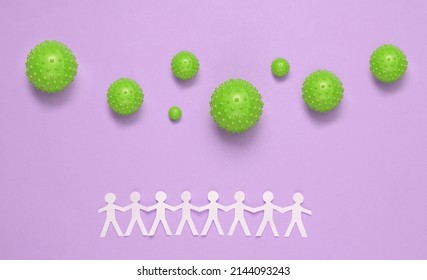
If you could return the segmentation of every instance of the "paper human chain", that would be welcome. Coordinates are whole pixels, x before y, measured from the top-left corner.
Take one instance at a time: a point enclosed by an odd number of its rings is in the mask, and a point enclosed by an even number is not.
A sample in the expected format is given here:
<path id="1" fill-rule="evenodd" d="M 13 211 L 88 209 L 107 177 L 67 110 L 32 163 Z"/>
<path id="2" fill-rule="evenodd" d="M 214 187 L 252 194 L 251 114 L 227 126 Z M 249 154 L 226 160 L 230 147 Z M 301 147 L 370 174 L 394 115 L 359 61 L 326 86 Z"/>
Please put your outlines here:
<path id="1" fill-rule="evenodd" d="M 303 214 L 311 215 L 313 212 L 305 208 L 302 205 L 304 198 L 302 194 L 298 192 L 293 195 L 293 204 L 285 207 L 281 207 L 273 203 L 274 195 L 271 191 L 266 191 L 263 195 L 264 204 L 258 207 L 253 207 L 249 206 L 244 203 L 245 195 L 244 191 L 237 191 L 234 196 L 235 203 L 225 206 L 218 202 L 219 198 L 218 192 L 212 190 L 208 194 L 208 201 L 210 202 L 203 206 L 196 206 L 191 203 L 191 193 L 185 190 L 181 195 L 182 203 L 175 206 L 170 205 L 166 203 L 167 197 L 166 193 L 162 191 L 158 191 L 155 196 L 157 202 L 153 205 L 149 206 L 140 205 L 141 194 L 137 192 L 132 192 L 130 196 L 131 204 L 123 207 L 116 205 L 116 195 L 108 192 L 105 196 L 106 205 L 98 210 L 98 213 L 106 213 L 106 219 L 100 237 L 105 237 L 110 225 L 112 225 L 118 236 L 130 236 L 135 225 L 137 224 L 143 236 L 154 236 L 160 223 L 168 236 L 173 235 L 166 218 L 166 209 L 173 212 L 181 210 L 181 219 L 175 235 L 180 236 L 186 223 L 194 236 L 198 236 L 199 234 L 191 215 L 192 211 L 200 212 L 207 211 L 208 217 L 201 232 L 201 236 L 206 236 L 213 223 L 219 235 L 225 235 L 220 223 L 218 215 L 219 210 L 226 212 L 234 211 L 234 218 L 231 226 L 228 232 L 228 236 L 232 236 L 238 224 L 241 226 L 246 236 L 252 236 L 245 218 L 245 211 L 252 213 L 263 212 L 263 218 L 256 233 L 257 238 L 262 235 L 267 225 L 269 225 L 275 237 L 280 237 L 274 221 L 274 212 L 284 213 L 291 212 L 291 220 L 284 237 L 289 237 L 295 225 L 303 238 L 308 238 L 302 219 Z M 131 219 L 124 235 L 116 219 L 116 211 L 125 212 L 131 210 Z M 155 219 L 149 231 L 146 228 L 141 216 L 141 211 L 149 212 L 155 210 Z"/>

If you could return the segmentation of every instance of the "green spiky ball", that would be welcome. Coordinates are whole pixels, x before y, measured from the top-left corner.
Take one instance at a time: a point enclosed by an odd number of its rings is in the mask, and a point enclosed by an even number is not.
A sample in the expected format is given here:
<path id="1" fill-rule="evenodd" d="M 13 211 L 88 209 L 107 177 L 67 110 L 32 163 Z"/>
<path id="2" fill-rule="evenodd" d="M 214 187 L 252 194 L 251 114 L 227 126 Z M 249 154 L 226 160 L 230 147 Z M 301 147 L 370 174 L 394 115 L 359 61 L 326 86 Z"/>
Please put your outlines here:
<path id="1" fill-rule="evenodd" d="M 319 70 L 309 75 L 304 81 L 302 90 L 304 102 L 308 105 L 309 108 L 315 111 L 320 112 L 327 112 L 332 110 L 338 106 L 342 99 L 344 90 L 343 86 L 339 78 L 334 74 L 326 70 Z"/>
<path id="2" fill-rule="evenodd" d="M 141 88 L 138 83 L 131 79 L 125 78 L 120 78 L 111 84 L 108 90 L 107 95 L 107 101 L 111 109 L 118 114 L 124 116 L 132 114 L 136 112 L 141 106 L 144 100 L 144 96 Z"/>
<path id="3" fill-rule="evenodd" d="M 26 62 L 26 75 L 35 88 L 47 93 L 56 93 L 63 90 L 71 84 L 74 79 L 77 72 L 78 65 L 75 57 L 71 50 L 64 44 L 60 42 L 47 40 L 37 45 L 29 52 Z"/>
<path id="4" fill-rule="evenodd" d="M 220 127 L 231 133 L 241 133 L 253 127 L 258 121 L 262 113 L 263 105 L 262 97 L 254 86 L 245 80 L 237 79 L 230 79 L 216 88 L 211 97 L 210 106 L 210 113 L 214 121 Z"/>
<path id="5" fill-rule="evenodd" d="M 169 118 L 173 121 L 177 121 L 181 118 L 182 114 L 182 112 L 180 108 L 176 106 L 172 106 L 169 110 L 168 112 Z"/>
<path id="6" fill-rule="evenodd" d="M 286 76 L 289 72 L 290 68 L 288 61 L 283 58 L 277 58 L 272 62 L 271 66 L 271 70 L 273 74 L 277 77 L 282 77 Z"/>
<path id="7" fill-rule="evenodd" d="M 186 51 L 181 51 L 174 56 L 171 63 L 171 68 L 174 75 L 178 78 L 182 80 L 187 80 L 193 78 L 197 73 L 199 69 L 199 62 L 196 56 L 190 52 Z"/>
<path id="8" fill-rule="evenodd" d="M 405 55 L 401 49 L 393 45 L 385 44 L 376 49 L 372 54 L 370 60 L 370 69 L 372 73 L 376 78 L 378 80 L 385 83 L 391 83 L 396 81 L 400 79 L 406 72 L 408 63 Z"/>

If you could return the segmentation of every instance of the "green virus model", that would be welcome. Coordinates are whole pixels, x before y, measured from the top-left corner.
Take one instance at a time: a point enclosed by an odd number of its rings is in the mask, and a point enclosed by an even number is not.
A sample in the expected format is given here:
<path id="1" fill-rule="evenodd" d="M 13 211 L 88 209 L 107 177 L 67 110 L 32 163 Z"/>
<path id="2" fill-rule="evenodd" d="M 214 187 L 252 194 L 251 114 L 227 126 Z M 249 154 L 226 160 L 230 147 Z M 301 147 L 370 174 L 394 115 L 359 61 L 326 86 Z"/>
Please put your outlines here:
<path id="1" fill-rule="evenodd" d="M 220 127 L 231 133 L 240 133 L 249 129 L 255 125 L 262 114 L 263 104 L 262 98 L 255 87 L 247 81 L 239 79 L 230 79 L 216 88 L 211 97 L 210 106 L 210 113 L 214 121 Z"/>
<path id="2" fill-rule="evenodd" d="M 289 65 L 288 61 L 282 58 L 277 58 L 272 62 L 271 66 L 271 70 L 273 74 L 277 77 L 283 77 L 287 75 L 290 69 L 290 65 Z"/>
<path id="3" fill-rule="evenodd" d="M 337 76 L 330 72 L 326 70 L 319 70 L 309 75 L 304 81 L 302 90 L 304 102 L 308 105 L 309 108 L 315 111 L 320 112 L 327 112 L 333 110 L 340 103 L 343 96 L 344 89 L 342 84 L 340 80 Z"/>
<path id="4" fill-rule="evenodd" d="M 136 112 L 141 106 L 143 102 L 144 96 L 141 88 L 138 83 L 131 79 L 125 78 L 121 78 L 112 83 L 109 88 L 107 94 L 107 101 L 111 109 L 118 114 L 124 116 L 132 114 Z"/>
<path id="5" fill-rule="evenodd" d="M 78 65 L 75 57 L 71 50 L 64 44 L 56 41 L 45 41 L 33 47 L 28 56 L 26 62 L 26 75 L 35 88 L 47 93 L 56 93 L 61 91 L 72 83 L 77 72 Z"/>
<path id="6" fill-rule="evenodd" d="M 169 118 L 174 121 L 178 121 L 181 117 L 182 116 L 182 112 L 180 108 L 176 106 L 174 106 L 170 108 L 168 112 Z"/>
<path id="7" fill-rule="evenodd" d="M 402 50 L 395 46 L 389 44 L 385 44 L 376 49 L 372 54 L 370 58 L 370 69 L 372 73 L 376 78 L 378 80 L 385 83 L 391 83 L 396 81 L 400 79 L 406 72 L 408 63 L 405 55 Z"/>
<path id="8" fill-rule="evenodd" d="M 171 67 L 172 71 L 176 77 L 182 80 L 187 80 L 193 78 L 197 73 L 199 69 L 199 62 L 196 56 L 190 52 L 186 51 L 181 51 L 174 56 L 171 63 Z"/>

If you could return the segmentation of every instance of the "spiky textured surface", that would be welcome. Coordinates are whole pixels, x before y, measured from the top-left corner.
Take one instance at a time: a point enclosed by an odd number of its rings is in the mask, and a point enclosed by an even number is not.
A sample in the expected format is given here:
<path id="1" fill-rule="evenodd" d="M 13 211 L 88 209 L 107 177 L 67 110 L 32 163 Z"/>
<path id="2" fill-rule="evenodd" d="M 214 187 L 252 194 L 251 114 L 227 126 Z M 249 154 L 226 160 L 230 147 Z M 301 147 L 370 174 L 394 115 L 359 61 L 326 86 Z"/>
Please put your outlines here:
<path id="1" fill-rule="evenodd" d="M 239 79 L 231 79 L 221 84 L 218 88 L 217 87 L 211 97 L 210 105 L 211 109 L 210 113 L 213 118 L 214 122 L 227 131 L 233 133 L 240 133 L 249 129 L 255 125 L 262 114 L 263 104 L 262 98 L 255 87 L 247 81 Z"/>
<path id="2" fill-rule="evenodd" d="M 169 118 L 174 121 L 176 121 L 180 119 L 182 115 L 182 112 L 180 108 L 176 106 L 174 106 L 170 108 L 168 112 Z"/>
<path id="3" fill-rule="evenodd" d="M 408 63 L 405 55 L 401 49 L 393 45 L 385 44 L 376 49 L 372 54 L 370 60 L 370 69 L 372 73 L 376 78 L 378 80 L 385 83 L 391 83 L 396 81 L 400 79 L 406 72 Z"/>
<path id="4" fill-rule="evenodd" d="M 107 94 L 107 101 L 111 109 L 118 114 L 124 116 L 132 114 L 136 112 L 141 106 L 143 102 L 144 96 L 141 88 L 138 83 L 131 79 L 125 78 L 121 78 L 112 83 L 109 88 Z"/>
<path id="5" fill-rule="evenodd" d="M 283 77 L 287 75 L 290 69 L 290 65 L 289 65 L 288 61 L 283 58 L 277 58 L 272 62 L 271 66 L 271 70 L 273 74 L 277 77 Z"/>
<path id="6" fill-rule="evenodd" d="M 331 72 L 324 70 L 319 70 L 309 75 L 304 81 L 302 90 L 304 102 L 308 105 L 310 109 L 319 112 L 327 112 L 333 110 L 341 101 L 343 97 L 344 88 L 339 78 Z"/>
<path id="7" fill-rule="evenodd" d="M 26 62 L 26 75 L 35 88 L 47 93 L 55 93 L 61 91 L 72 83 L 77 72 L 78 65 L 75 57 L 71 50 L 63 43 L 55 41 L 45 41 L 33 47 L 28 56 Z"/>
<path id="8" fill-rule="evenodd" d="M 171 63 L 171 67 L 172 71 L 177 78 L 184 80 L 190 79 L 194 77 L 197 73 L 199 69 L 199 62 L 196 56 L 190 52 L 186 51 L 184 51 L 177 53 L 173 58 Z"/>

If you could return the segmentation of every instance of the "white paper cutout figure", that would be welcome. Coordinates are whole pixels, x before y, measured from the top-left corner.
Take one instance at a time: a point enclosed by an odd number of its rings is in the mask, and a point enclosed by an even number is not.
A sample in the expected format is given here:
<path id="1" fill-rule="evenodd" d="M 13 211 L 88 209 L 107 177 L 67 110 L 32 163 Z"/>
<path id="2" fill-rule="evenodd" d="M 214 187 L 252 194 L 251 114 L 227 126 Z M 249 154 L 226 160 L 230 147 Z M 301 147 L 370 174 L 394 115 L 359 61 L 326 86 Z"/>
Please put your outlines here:
<path id="1" fill-rule="evenodd" d="M 137 223 L 143 235 L 148 235 L 146 228 L 141 218 L 140 211 L 142 210 L 147 211 L 148 209 L 149 208 L 144 206 L 139 203 L 140 199 L 140 193 L 136 192 L 132 192 L 130 196 L 131 204 L 125 207 L 124 206 L 124 211 L 132 210 L 132 215 L 131 220 L 125 234 L 125 236 L 130 236 L 131 233 L 134 227 L 135 223 Z"/>
<path id="2" fill-rule="evenodd" d="M 264 215 L 261 223 L 257 231 L 256 236 L 260 236 L 262 235 L 267 224 L 268 223 L 269 223 L 275 237 L 278 237 L 279 235 L 276 228 L 273 218 L 273 214 L 274 210 L 279 211 L 277 212 L 282 212 L 282 208 L 272 203 L 272 201 L 274 198 L 273 192 L 267 191 L 263 193 L 263 199 L 265 203 L 263 206 L 258 207 L 254 209 L 254 212 L 264 211 Z"/>
<path id="3" fill-rule="evenodd" d="M 214 223 L 216 227 L 219 234 L 220 235 L 224 235 L 223 231 L 218 219 L 218 209 L 222 210 L 223 211 L 228 211 L 227 207 L 218 203 L 219 195 L 216 191 L 210 191 L 208 194 L 208 200 L 211 202 L 206 205 L 201 207 L 199 207 L 199 211 L 203 211 L 208 210 L 208 218 L 202 231 L 201 236 L 205 236 L 213 223 Z"/>
<path id="4" fill-rule="evenodd" d="M 116 197 L 114 193 L 107 193 L 105 196 L 105 202 L 107 202 L 107 205 L 103 207 L 98 210 L 98 213 L 106 212 L 106 219 L 100 236 L 101 238 L 105 237 L 110 224 L 112 224 L 118 236 L 123 236 L 123 234 L 117 222 L 115 214 L 116 210 L 123 212 L 125 208 L 115 205 Z"/>
<path id="5" fill-rule="evenodd" d="M 166 217 L 166 210 L 175 211 L 175 207 L 168 205 L 165 201 L 167 197 L 166 193 L 162 191 L 158 191 L 155 196 L 157 203 L 154 205 L 147 208 L 146 211 L 149 211 L 156 210 L 156 216 L 150 231 L 148 235 L 153 236 L 156 231 L 159 224 L 160 223 L 162 224 L 165 231 L 167 235 L 172 235 L 172 233 L 167 222 Z"/>
<path id="6" fill-rule="evenodd" d="M 195 206 L 190 203 L 191 197 L 191 193 L 188 191 L 184 191 L 181 195 L 182 203 L 176 206 L 175 205 L 175 210 L 177 210 L 181 209 L 182 213 L 182 218 L 179 225 L 175 235 L 181 235 L 185 223 L 187 223 L 190 228 L 193 235 L 194 236 L 198 235 L 198 232 L 194 224 L 193 220 L 191 216 L 191 210 L 200 211 L 200 207 Z"/>
<path id="7" fill-rule="evenodd" d="M 303 195 L 298 192 L 293 195 L 293 199 L 295 203 L 290 206 L 282 208 L 282 212 L 286 212 L 290 211 L 292 212 L 292 216 L 291 221 L 289 225 L 285 234 L 285 237 L 289 237 L 292 230 L 295 224 L 296 224 L 300 232 L 300 233 L 303 238 L 307 238 L 306 230 L 305 229 L 302 220 L 302 213 L 304 213 L 309 215 L 313 214 L 311 213 L 313 212 L 301 206 L 302 202 L 303 204 L 304 199 Z"/>
<path id="8" fill-rule="evenodd" d="M 244 210 L 254 213 L 255 209 L 251 207 L 247 206 L 243 203 L 245 198 L 245 194 L 243 191 L 239 191 L 235 193 L 234 197 L 236 201 L 237 202 L 227 207 L 228 211 L 234 209 L 235 215 L 233 222 L 228 233 L 229 236 L 233 235 L 235 228 L 239 222 L 246 236 L 251 236 L 251 234 L 248 227 L 244 216 Z"/>

